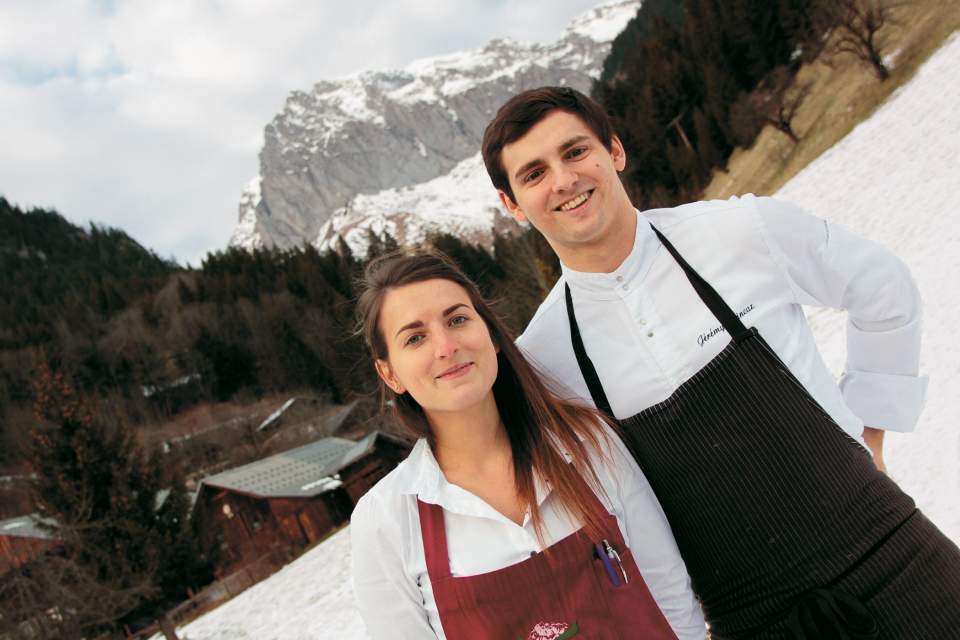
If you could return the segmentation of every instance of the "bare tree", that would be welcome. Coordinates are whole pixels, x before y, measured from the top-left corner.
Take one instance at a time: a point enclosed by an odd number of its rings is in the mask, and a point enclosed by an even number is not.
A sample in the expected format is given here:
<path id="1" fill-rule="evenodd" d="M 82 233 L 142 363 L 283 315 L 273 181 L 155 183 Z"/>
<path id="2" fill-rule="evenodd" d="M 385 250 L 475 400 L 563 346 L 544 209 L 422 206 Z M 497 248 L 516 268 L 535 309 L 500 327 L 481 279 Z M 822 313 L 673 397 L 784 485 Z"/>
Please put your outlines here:
<path id="1" fill-rule="evenodd" d="M 886 80 L 891 74 L 882 54 L 878 34 L 886 25 L 895 23 L 895 12 L 899 7 L 909 4 L 909 0 L 821 0 L 819 9 L 824 25 L 833 31 L 835 39 L 827 51 L 836 55 L 849 54 L 854 56 L 867 66 L 880 81 Z"/>
<path id="2" fill-rule="evenodd" d="M 743 95 L 731 108 L 731 120 L 736 135 L 744 141 L 752 140 L 758 130 L 767 124 L 786 135 L 795 145 L 799 142 L 799 137 L 793 125 L 797 112 L 812 90 L 813 82 L 797 83 L 793 72 L 785 66 L 773 70 L 765 80 L 751 93 Z"/>
<path id="3" fill-rule="evenodd" d="M 77 640 L 90 634 L 97 635 L 114 627 L 117 620 L 138 608 L 145 599 L 154 595 L 156 590 L 147 575 L 105 576 L 97 574 L 86 559 L 81 559 L 79 550 L 62 547 L 41 556 L 6 576 L 0 586 L 0 601 L 3 611 L 0 621 L 0 634 L 16 640 L 42 638 L 52 640 Z M 104 551 L 87 549 L 102 556 Z"/>

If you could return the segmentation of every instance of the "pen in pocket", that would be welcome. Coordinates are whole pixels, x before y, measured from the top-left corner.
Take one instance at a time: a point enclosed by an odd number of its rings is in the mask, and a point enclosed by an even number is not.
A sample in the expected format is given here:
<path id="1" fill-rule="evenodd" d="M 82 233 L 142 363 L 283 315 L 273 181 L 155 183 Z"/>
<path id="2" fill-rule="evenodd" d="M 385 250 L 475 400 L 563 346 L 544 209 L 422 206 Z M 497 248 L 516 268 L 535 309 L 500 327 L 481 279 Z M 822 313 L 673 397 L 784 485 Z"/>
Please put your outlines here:
<path id="1" fill-rule="evenodd" d="M 621 575 L 623 584 L 627 584 L 629 581 L 621 559 L 618 553 L 608 540 L 604 539 L 602 542 L 594 545 L 595 556 L 601 561 L 614 587 L 620 586 L 621 582 Z M 616 562 L 616 568 L 613 566 Z"/>

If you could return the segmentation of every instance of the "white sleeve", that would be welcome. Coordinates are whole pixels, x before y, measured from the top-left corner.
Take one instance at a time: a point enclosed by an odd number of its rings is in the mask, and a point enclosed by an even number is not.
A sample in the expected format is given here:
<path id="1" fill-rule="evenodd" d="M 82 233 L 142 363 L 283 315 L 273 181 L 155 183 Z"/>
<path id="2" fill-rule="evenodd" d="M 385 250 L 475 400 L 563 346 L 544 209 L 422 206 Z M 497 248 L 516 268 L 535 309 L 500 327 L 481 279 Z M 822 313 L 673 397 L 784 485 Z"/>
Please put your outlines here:
<path id="1" fill-rule="evenodd" d="M 843 227 L 808 214 L 793 204 L 768 198 L 756 198 L 762 229 L 772 251 L 786 273 L 799 304 L 843 309 L 848 312 L 846 368 L 839 384 L 847 405 L 867 426 L 905 432 L 914 429 L 925 400 L 928 377 L 919 375 L 922 308 L 919 292 L 907 267 L 891 252 Z"/>
<path id="2" fill-rule="evenodd" d="M 679 640 L 705 640 L 706 629 L 700 604 L 693 592 L 689 576 L 665 515 L 644 474 L 619 437 L 607 429 L 610 445 L 606 452 L 607 461 L 597 462 L 597 470 L 625 538 L 648 589 Z"/>
<path id="3" fill-rule="evenodd" d="M 418 640 L 436 640 L 437 636 L 430 626 L 418 586 L 404 571 L 400 543 L 399 526 L 385 526 L 382 507 L 368 494 L 357 503 L 350 523 L 354 589 L 358 607 L 371 638 L 377 640 L 399 638 Z"/>

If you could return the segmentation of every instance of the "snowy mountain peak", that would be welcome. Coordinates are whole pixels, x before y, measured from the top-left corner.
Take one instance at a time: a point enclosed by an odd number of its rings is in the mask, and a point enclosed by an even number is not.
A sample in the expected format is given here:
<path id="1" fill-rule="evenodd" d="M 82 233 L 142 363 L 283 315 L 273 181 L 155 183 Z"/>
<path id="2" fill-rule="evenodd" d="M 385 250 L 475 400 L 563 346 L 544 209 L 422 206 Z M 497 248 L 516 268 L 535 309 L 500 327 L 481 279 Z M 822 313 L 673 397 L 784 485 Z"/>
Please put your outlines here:
<path id="1" fill-rule="evenodd" d="M 318 81 L 310 91 L 292 91 L 282 110 L 265 129 L 265 143 L 260 155 L 261 172 L 241 196 L 239 223 L 230 244 L 236 246 L 296 246 L 310 241 L 326 247 L 342 230 L 351 229 L 350 238 L 366 237 L 365 226 L 413 238 L 437 228 L 457 233 L 489 233 L 492 225 L 504 216 L 483 173 L 484 194 L 479 193 L 475 172 L 483 167 L 475 160 L 483 130 L 502 102 L 523 89 L 561 83 L 586 91 L 599 72 L 612 40 L 639 8 L 640 0 L 616 0 L 599 6 L 575 18 L 556 41 L 549 43 L 523 43 L 499 37 L 476 50 L 452 53 L 416 60 L 400 70 L 366 71 L 336 80 Z M 480 203 L 465 203 L 464 188 L 482 198 Z M 441 194 L 444 183 L 457 191 L 459 198 L 447 198 Z M 436 203 L 443 201 L 452 208 L 436 215 Z M 368 212 L 373 217 L 367 225 L 362 221 Z"/>

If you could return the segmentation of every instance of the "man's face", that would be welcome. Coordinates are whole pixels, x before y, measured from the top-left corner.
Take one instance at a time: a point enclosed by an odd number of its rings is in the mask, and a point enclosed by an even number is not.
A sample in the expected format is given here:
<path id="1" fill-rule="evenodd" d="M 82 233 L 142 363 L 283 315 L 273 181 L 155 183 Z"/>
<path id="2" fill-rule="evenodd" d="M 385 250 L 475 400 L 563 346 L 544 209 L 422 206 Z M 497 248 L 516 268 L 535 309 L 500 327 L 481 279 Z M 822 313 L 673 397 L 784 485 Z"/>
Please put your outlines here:
<path id="1" fill-rule="evenodd" d="M 528 220 L 545 237 L 563 262 L 573 264 L 568 257 L 575 251 L 587 248 L 600 249 L 617 234 L 623 233 L 635 223 L 634 210 L 619 180 L 618 172 L 625 168 L 625 154 L 619 139 L 614 137 L 609 151 L 579 116 L 555 109 L 519 139 L 505 146 L 502 151 L 501 160 L 514 194 L 515 201 L 500 190 L 501 200 L 516 220 Z"/>

